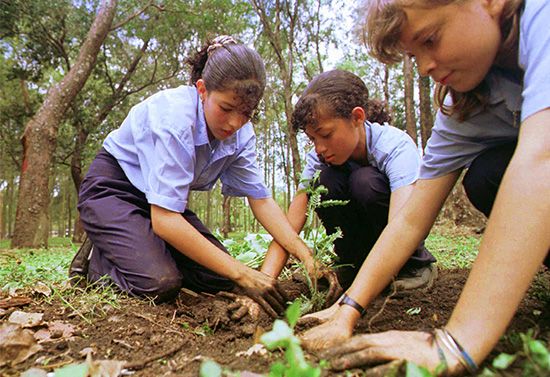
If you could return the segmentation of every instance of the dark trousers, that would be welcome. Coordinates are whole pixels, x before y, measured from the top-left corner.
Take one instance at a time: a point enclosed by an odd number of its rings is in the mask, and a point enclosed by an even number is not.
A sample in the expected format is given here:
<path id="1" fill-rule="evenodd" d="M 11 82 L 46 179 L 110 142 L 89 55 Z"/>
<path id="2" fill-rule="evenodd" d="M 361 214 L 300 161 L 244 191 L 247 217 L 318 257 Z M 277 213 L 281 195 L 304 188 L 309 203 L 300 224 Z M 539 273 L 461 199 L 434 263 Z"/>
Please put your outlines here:
<path id="1" fill-rule="evenodd" d="M 215 292 L 221 290 L 230 290 L 233 286 L 233 282 L 220 276 L 189 259 L 155 234 L 152 229 L 151 220 L 151 208 L 144 194 L 132 185 L 114 157 L 102 149 L 92 163 L 80 189 L 78 207 L 84 228 L 94 247 L 88 274 L 88 280 L 93 282 L 107 276 L 121 289 L 135 296 L 156 297 L 157 301 L 164 301 L 175 297 L 182 286 L 198 291 Z M 221 243 L 206 227 L 193 212 L 187 210 L 181 215 L 207 239 L 223 251 L 228 252 Z"/>
<path id="2" fill-rule="evenodd" d="M 346 166 L 330 166 L 322 170 L 318 183 L 328 188 L 328 193 L 322 196 L 322 200 L 349 200 L 349 203 L 343 206 L 334 206 L 323 208 L 318 208 L 316 212 L 323 223 L 328 234 L 333 234 L 338 226 L 344 235 L 335 241 L 335 251 L 339 258 L 337 265 L 344 265 L 337 269 L 340 282 L 344 289 L 350 286 L 358 271 L 364 261 L 388 222 L 389 205 L 391 192 L 388 177 L 373 166 L 362 167 L 352 170 Z M 402 269 L 403 271 L 420 268 L 435 262 L 435 258 L 429 253 L 422 242 Z"/>
<path id="3" fill-rule="evenodd" d="M 512 157 L 516 147 L 515 142 L 488 149 L 478 156 L 472 163 L 465 175 L 463 180 L 463 184 L 466 194 L 473 205 L 487 217 L 489 217 L 502 179 Z M 548 254 L 543 264 L 550 267 L 550 257 Z"/>

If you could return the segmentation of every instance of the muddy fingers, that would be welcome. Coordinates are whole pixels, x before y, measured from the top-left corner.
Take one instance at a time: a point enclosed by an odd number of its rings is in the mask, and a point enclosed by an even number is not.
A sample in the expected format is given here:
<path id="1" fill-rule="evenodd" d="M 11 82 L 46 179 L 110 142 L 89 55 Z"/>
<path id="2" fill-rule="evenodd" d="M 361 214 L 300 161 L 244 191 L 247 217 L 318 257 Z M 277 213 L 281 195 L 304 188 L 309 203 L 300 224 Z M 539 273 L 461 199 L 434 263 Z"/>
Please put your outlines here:
<path id="1" fill-rule="evenodd" d="M 378 348 L 368 348 L 362 350 L 346 354 L 342 356 L 336 358 L 330 361 L 331 369 L 339 371 L 360 366 L 367 365 L 378 364 L 382 362 L 391 360 L 393 358 L 388 358 L 384 356 L 383 350 Z"/>

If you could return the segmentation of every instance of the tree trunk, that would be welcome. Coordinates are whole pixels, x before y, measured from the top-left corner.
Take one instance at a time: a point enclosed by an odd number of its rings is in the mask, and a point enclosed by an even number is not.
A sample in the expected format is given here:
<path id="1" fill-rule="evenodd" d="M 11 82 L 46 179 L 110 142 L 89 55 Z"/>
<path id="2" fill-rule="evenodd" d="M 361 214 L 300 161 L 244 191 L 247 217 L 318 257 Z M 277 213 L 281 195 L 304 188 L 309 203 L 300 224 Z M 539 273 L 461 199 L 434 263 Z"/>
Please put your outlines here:
<path id="1" fill-rule="evenodd" d="M 423 77 L 419 76 L 418 84 L 419 88 L 420 116 L 420 127 L 421 135 L 422 149 L 423 151 L 431 134 L 431 130 L 433 125 L 433 116 L 431 102 L 431 81 L 429 76 Z"/>
<path id="2" fill-rule="evenodd" d="M 406 127 L 406 131 L 416 144 L 417 142 L 417 132 L 415 112 L 414 99 L 414 74 L 411 60 L 406 54 L 403 63 L 404 85 L 405 103 Z"/>
<path id="3" fill-rule="evenodd" d="M 77 127 L 77 136 L 71 160 L 71 164 L 70 168 L 72 181 L 78 198 L 79 189 L 83 179 L 82 166 L 82 153 L 87 139 L 89 135 L 82 125 L 78 123 Z M 78 214 L 74 222 L 73 237 L 73 242 L 83 242 L 85 238 L 84 229 L 80 219 L 80 215 Z"/>
<path id="4" fill-rule="evenodd" d="M 223 220 L 222 233 L 225 239 L 226 237 L 227 239 L 229 232 L 233 231 L 232 230 L 231 225 L 231 196 L 225 196 L 224 194 L 223 199 Z"/>
<path id="5" fill-rule="evenodd" d="M 117 0 L 104 0 L 87 36 L 81 48 L 76 62 L 62 81 L 51 89 L 37 114 L 30 120 L 25 129 L 23 137 L 23 163 L 21 171 L 20 183 L 14 235 L 12 242 L 12 247 L 32 247 L 37 246 L 35 237 L 39 228 L 40 218 L 47 214 L 49 203 L 48 182 L 53 155 L 56 146 L 58 127 L 71 103 L 85 84 L 94 66 L 101 46 L 110 29 L 115 14 Z"/>

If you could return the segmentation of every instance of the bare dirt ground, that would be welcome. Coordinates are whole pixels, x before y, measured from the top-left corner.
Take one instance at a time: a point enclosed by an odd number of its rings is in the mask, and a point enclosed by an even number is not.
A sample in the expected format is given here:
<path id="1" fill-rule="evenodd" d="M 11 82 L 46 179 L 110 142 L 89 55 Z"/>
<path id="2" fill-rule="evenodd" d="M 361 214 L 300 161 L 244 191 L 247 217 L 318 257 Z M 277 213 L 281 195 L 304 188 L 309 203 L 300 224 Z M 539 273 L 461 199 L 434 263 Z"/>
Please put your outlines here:
<path id="1" fill-rule="evenodd" d="M 201 362 L 211 358 L 228 370 L 268 374 L 271 363 L 284 357 L 281 352 L 247 353 L 264 332 L 270 330 L 273 320 L 264 313 L 256 323 L 245 317 L 237 322 L 231 321 L 228 306 L 231 302 L 226 298 L 182 290 L 176 301 L 159 305 L 147 301 L 129 298 L 119 299 L 119 309 L 106 305 L 102 308 L 103 313 L 86 322 L 68 305 L 60 300 L 47 300 L 40 294 L 28 292 L 18 306 L 6 307 L 1 304 L 14 299 L 0 293 L 0 338 L 2 338 L 1 328 L 15 310 L 30 313 L 44 313 L 38 325 L 29 326 L 29 330 L 38 341 L 42 349 L 23 361 L 0 367 L 0 376 L 18 376 L 33 366 L 50 371 L 65 365 L 84 362 L 87 353 L 91 353 L 94 360 L 118 360 L 127 363 L 123 366 L 134 376 L 197 376 Z M 449 318 L 469 273 L 468 269 L 440 270 L 438 278 L 431 288 L 403 293 L 386 292 L 373 303 L 355 329 L 355 334 L 391 330 L 427 330 L 443 326 Z M 550 304 L 540 299 L 540 289 L 535 283 L 524 299 L 508 330 L 507 335 L 534 329 L 536 337 L 550 343 Z M 295 299 L 309 290 L 302 281 L 286 280 L 281 283 L 290 299 Z M 468 226 L 467 222 L 460 227 L 452 227 L 452 235 L 469 235 L 481 232 L 478 221 L 472 221 L 477 227 Z M 501 352 L 514 352 L 508 340 L 503 338 L 487 360 L 491 360 Z M 347 374 L 325 371 L 322 376 L 361 376 L 367 368 L 356 369 Z M 550 284 L 550 271 L 545 271 L 537 279 L 545 282 L 546 290 Z M 506 374 L 510 376 L 522 375 L 519 369 Z M 0 344 L 0 365 L 2 365 L 2 349 Z M 312 361 L 318 361 L 314 355 L 308 355 Z M 463 223 L 472 216 L 462 216 Z"/>
<path id="2" fill-rule="evenodd" d="M 281 353 L 254 354 L 250 356 L 238 354 L 247 350 L 257 342 L 260 335 L 271 328 L 271 320 L 266 316 L 262 317 L 259 323 L 251 323 L 245 318 L 236 323 L 229 319 L 227 307 L 230 301 L 220 297 L 201 294 L 196 296 L 183 291 L 175 302 L 155 306 L 148 302 L 134 299 L 122 299 L 120 309 L 106 308 L 107 315 L 93 319 L 91 325 L 71 313 L 68 307 L 60 303 L 48 304 L 37 299 L 17 309 L 27 312 L 44 313 L 42 327 L 55 322 L 73 325 L 72 335 L 68 336 L 61 331 L 50 333 L 50 339 L 41 343 L 42 350 L 15 366 L 0 368 L 0 376 L 16 376 L 34 366 L 50 370 L 65 364 L 83 362 L 86 351 L 92 351 L 94 359 L 105 359 L 127 361 L 126 367 L 135 372 L 133 376 L 197 376 L 201 361 L 207 358 L 213 359 L 226 368 L 236 371 L 249 371 L 259 373 L 268 373 L 271 362 L 282 357 Z M 411 330 L 430 329 L 444 325 L 448 319 L 467 277 L 468 270 L 441 270 L 434 286 L 429 289 L 394 295 L 388 300 L 383 310 L 372 320 L 373 315 L 379 311 L 386 297 L 379 297 L 356 327 L 356 333 L 385 331 L 390 329 Z M 544 307 L 532 294 L 525 298 L 508 331 L 524 331 L 534 327 L 538 332 L 538 338 L 548 341 L 550 337 L 550 307 Z M 287 280 L 282 283 L 291 297 L 297 297 L 307 290 L 303 283 Z M 507 344 L 502 340 L 494 353 L 506 351 Z M 0 316 L 0 322 L 5 322 L 12 308 Z M 328 371 L 325 375 L 337 375 Z"/>

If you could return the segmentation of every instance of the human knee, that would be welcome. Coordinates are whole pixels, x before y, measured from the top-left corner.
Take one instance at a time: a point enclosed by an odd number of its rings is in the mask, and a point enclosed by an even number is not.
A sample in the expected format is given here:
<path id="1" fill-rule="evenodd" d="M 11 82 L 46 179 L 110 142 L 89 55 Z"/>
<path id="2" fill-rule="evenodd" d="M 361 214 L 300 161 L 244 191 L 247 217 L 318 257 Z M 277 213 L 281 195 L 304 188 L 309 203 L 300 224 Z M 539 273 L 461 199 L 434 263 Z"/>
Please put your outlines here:
<path id="1" fill-rule="evenodd" d="M 180 273 L 167 273 L 169 274 L 161 275 L 157 274 L 148 276 L 140 281 L 133 284 L 132 290 L 132 294 L 143 297 L 148 297 L 153 299 L 157 302 L 163 302 L 171 300 L 177 296 L 182 285 L 182 277 Z"/>
<path id="2" fill-rule="evenodd" d="M 488 217 L 491 211 L 495 199 L 498 186 L 495 187 L 494 180 L 492 180 L 490 170 L 485 170 L 486 166 L 483 164 L 475 164 L 475 162 L 470 167 L 465 175 L 462 183 L 466 194 L 469 200 L 477 210 L 483 213 Z"/>
<path id="3" fill-rule="evenodd" d="M 389 200 L 390 191 L 388 178 L 381 172 L 377 168 L 368 166 L 355 171 L 351 174 L 349 180 L 350 194 L 352 198 L 366 206 L 373 204 L 377 204 Z"/>
<path id="4" fill-rule="evenodd" d="M 329 192 L 322 196 L 324 200 L 340 200 L 347 199 L 349 194 L 348 183 L 348 174 L 333 167 L 329 167 L 322 170 L 319 177 L 319 185 L 323 185 Z"/>

